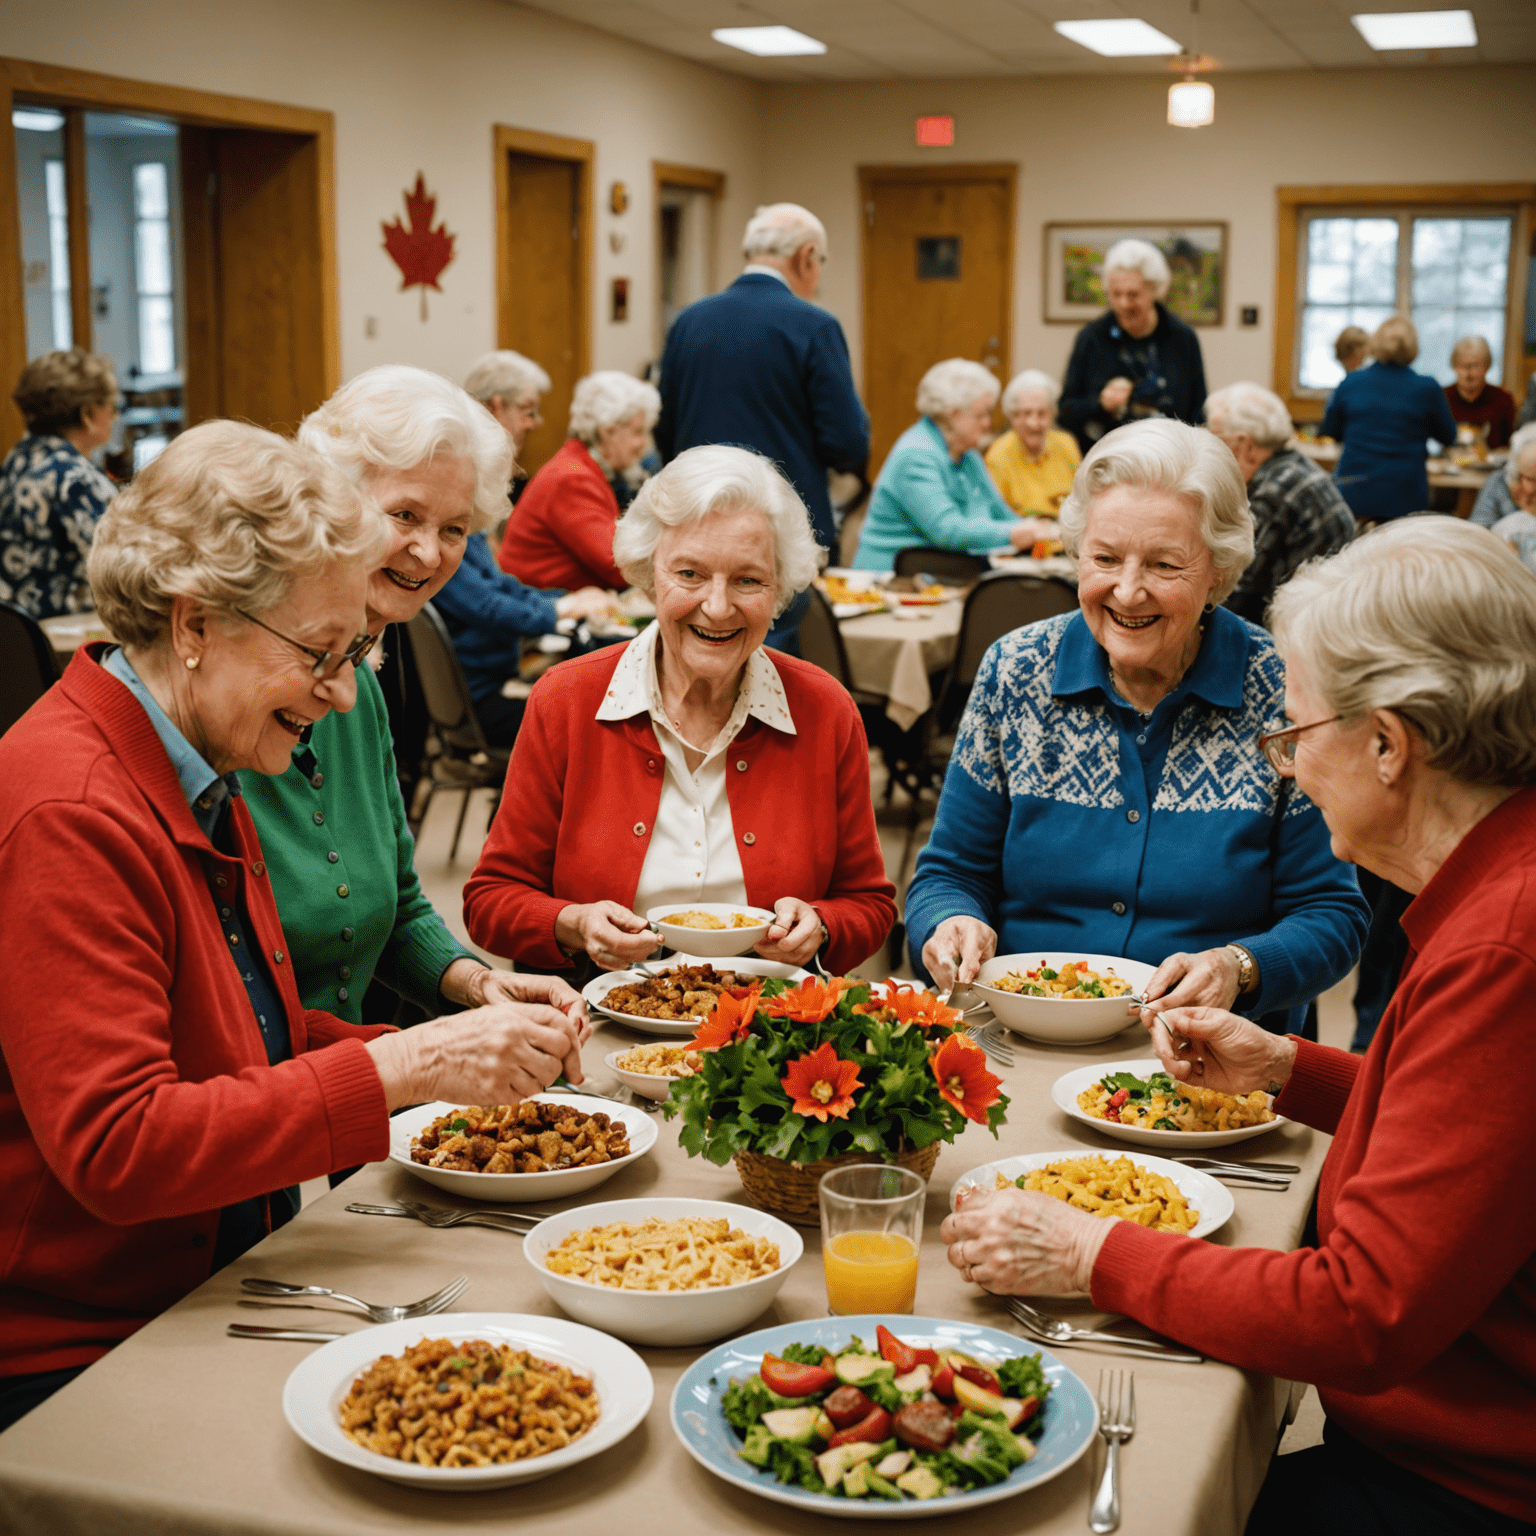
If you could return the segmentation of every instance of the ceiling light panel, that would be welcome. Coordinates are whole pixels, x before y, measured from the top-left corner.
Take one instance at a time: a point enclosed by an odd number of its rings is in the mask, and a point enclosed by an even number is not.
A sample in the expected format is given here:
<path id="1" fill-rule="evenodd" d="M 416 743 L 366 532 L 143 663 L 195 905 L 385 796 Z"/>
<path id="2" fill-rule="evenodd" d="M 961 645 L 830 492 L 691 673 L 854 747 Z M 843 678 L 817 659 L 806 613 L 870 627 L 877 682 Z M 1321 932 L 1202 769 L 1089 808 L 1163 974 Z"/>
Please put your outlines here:
<path id="1" fill-rule="evenodd" d="M 1352 15 L 1350 20 L 1371 48 L 1380 51 L 1475 47 L 1478 41 L 1474 18 L 1469 10 L 1434 11 L 1386 13 L 1364 13 Z"/>
<path id="2" fill-rule="evenodd" d="M 1091 20 L 1057 21 L 1052 25 L 1056 32 L 1102 56 L 1109 57 L 1137 57 L 1179 54 L 1180 44 L 1138 18 L 1108 18 Z"/>
<path id="3" fill-rule="evenodd" d="M 752 27 L 718 28 L 710 33 L 714 40 L 727 46 L 761 57 L 782 57 L 826 54 L 827 48 L 825 44 L 786 25 Z"/>
<path id="4" fill-rule="evenodd" d="M 44 108 L 15 108 L 12 113 L 13 125 L 16 129 L 38 132 L 55 132 L 64 125 L 63 113 Z"/>

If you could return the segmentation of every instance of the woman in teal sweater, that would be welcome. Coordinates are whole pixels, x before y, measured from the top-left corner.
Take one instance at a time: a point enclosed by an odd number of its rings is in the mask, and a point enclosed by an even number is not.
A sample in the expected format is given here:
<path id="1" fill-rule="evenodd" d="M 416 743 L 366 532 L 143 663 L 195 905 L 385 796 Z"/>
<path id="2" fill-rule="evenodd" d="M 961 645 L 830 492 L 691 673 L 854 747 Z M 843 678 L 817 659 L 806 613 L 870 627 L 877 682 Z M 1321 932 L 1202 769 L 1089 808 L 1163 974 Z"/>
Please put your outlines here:
<path id="1" fill-rule="evenodd" d="M 564 981 L 491 969 L 455 940 L 421 889 L 394 763 L 385 700 L 369 665 L 357 667 L 357 703 L 350 713 L 330 712 L 310 727 L 282 776 L 242 775 L 242 790 L 257 826 L 303 1003 L 359 1024 L 367 983 L 375 976 L 429 1014 L 497 1002 L 514 1002 L 534 1022 L 555 1009 L 586 1027 L 584 1004 Z M 486 411 L 455 385 L 424 370 L 392 365 L 369 370 L 342 389 L 302 423 L 298 436 L 364 488 L 382 511 L 394 535 L 384 563 L 368 580 L 367 619 L 370 635 L 412 618 L 458 569 L 469 537 L 503 513 L 511 456 L 505 435 Z"/>
<path id="2" fill-rule="evenodd" d="M 878 476 L 854 565 L 861 569 L 890 570 L 900 550 L 920 545 L 976 553 L 1007 545 L 1020 550 L 1032 541 L 1031 524 L 1020 519 L 1001 497 L 977 449 L 990 424 L 1000 388 L 997 378 L 978 363 L 955 357 L 931 367 L 919 383 L 916 405 L 923 417 L 897 440 Z"/>

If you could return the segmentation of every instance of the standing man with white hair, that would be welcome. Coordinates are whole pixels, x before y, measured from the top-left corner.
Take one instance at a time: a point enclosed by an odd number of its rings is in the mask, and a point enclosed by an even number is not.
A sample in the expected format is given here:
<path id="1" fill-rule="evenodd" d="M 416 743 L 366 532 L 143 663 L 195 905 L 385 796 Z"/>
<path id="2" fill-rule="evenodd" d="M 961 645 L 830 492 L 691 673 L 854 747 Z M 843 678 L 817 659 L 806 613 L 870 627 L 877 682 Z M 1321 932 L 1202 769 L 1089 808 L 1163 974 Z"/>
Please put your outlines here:
<path id="1" fill-rule="evenodd" d="M 1060 423 L 1074 433 L 1084 453 L 1107 432 L 1129 421 L 1162 416 L 1198 425 L 1206 388 L 1200 341 L 1191 327 L 1171 314 L 1162 302 L 1172 277 L 1162 253 L 1148 242 L 1127 238 L 1114 244 L 1105 255 L 1102 278 L 1110 309 L 1079 332 L 1066 373 L 1059 407 Z"/>
<path id="2" fill-rule="evenodd" d="M 702 444 L 727 443 L 756 449 L 778 464 L 806 506 L 817 542 L 830 549 L 838 535 L 827 487 L 828 471 L 863 473 L 869 455 L 869 420 L 854 385 L 846 340 L 837 319 L 813 303 L 827 250 L 826 231 L 817 217 L 796 204 L 782 203 L 758 207 L 743 236 L 746 269 L 727 290 L 689 305 L 672 324 L 661 363 L 662 414 L 654 436 L 664 462 Z M 802 592 L 775 623 L 765 643 L 791 651 L 809 597 Z"/>
<path id="3" fill-rule="evenodd" d="M 1271 598 L 1306 560 L 1333 555 L 1350 542 L 1355 532 L 1354 516 L 1332 478 L 1295 448 L 1290 416 L 1280 397 L 1255 383 L 1240 382 L 1213 393 L 1204 406 L 1208 428 L 1229 447 L 1246 482 L 1249 505 L 1255 523 L 1255 556 L 1224 604 L 1245 619 L 1262 624 Z"/>

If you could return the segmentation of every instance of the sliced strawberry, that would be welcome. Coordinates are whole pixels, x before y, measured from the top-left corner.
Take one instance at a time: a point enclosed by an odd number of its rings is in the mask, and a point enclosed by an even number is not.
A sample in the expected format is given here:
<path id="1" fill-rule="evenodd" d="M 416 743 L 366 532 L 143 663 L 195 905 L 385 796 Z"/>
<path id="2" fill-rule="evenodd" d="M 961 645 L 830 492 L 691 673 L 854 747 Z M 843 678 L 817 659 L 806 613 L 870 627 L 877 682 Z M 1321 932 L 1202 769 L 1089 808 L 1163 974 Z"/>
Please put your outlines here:
<path id="1" fill-rule="evenodd" d="M 817 1394 L 834 1384 L 837 1379 L 834 1372 L 817 1366 L 787 1362 L 771 1353 L 765 1353 L 759 1373 L 765 1385 L 772 1391 L 784 1397 L 805 1397 Z"/>

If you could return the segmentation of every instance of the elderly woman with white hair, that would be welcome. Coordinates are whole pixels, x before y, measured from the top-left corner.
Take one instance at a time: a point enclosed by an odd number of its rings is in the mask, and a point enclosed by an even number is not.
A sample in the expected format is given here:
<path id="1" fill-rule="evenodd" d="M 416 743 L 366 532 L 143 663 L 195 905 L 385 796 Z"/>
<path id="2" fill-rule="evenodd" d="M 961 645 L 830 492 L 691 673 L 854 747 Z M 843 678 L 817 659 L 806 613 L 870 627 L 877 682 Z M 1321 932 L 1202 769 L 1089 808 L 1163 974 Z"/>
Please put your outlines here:
<path id="1" fill-rule="evenodd" d="M 620 525 L 614 551 L 629 580 L 654 597 L 658 617 L 637 640 L 554 667 L 534 688 L 509 769 L 504 797 L 465 897 L 465 922 L 475 942 L 522 965 L 555 970 L 591 961 L 604 970 L 640 960 L 658 946 L 641 913 L 665 903 L 730 902 L 772 909 L 778 916 L 757 952 L 768 959 L 803 965 L 819 952 L 828 970 L 849 971 L 881 946 L 896 916 L 870 800 L 867 744 L 856 706 L 841 685 L 819 668 L 762 646 L 772 620 L 815 577 L 817 554 L 805 507 L 770 461 L 745 449 L 714 445 L 687 450 L 647 483 Z"/>
<path id="2" fill-rule="evenodd" d="M 1261 740 L 1271 763 L 1325 818 L 1336 852 L 1416 894 L 1402 921 L 1413 946 L 1399 987 L 1364 1057 L 1263 1031 L 1217 1006 L 1151 1010 L 1152 1044 L 1170 1076 L 1218 1092 L 1276 1094 L 1275 1111 L 1332 1137 L 1319 1186 L 1314 1243 L 1289 1253 L 1188 1241 L 1123 1221 L 1094 1219 L 1045 1196 L 1014 1190 L 974 1195 L 943 1225 L 951 1263 L 989 1292 L 1044 1295 L 1091 1291 L 1092 1301 L 1244 1370 L 1317 1385 L 1327 1417 L 1322 1445 L 1275 1458 L 1248 1523 L 1249 1536 L 1371 1532 L 1444 1536 L 1529 1531 L 1536 1520 L 1536 1459 L 1532 1450 L 1533 1234 L 1527 1211 L 1512 1206 L 1509 1172 L 1536 1164 L 1536 1120 L 1520 1087 L 1530 1076 L 1530 1016 L 1536 957 L 1536 584 L 1488 532 L 1444 516 L 1374 530 L 1328 561 L 1306 567 L 1276 596 L 1273 632 L 1285 666 L 1285 710 Z"/>
<path id="3" fill-rule="evenodd" d="M 626 583 L 613 557 L 613 538 L 621 510 L 611 480 L 640 461 L 660 412 L 660 397 L 654 386 L 617 371 L 601 371 L 579 380 L 572 397 L 568 442 L 533 477 L 509 520 L 498 557 L 501 568 L 532 587 L 570 589 L 589 587 L 620 590 Z"/>
<path id="4" fill-rule="evenodd" d="M 1452 348 L 1449 361 L 1456 378 L 1443 389 L 1449 408 L 1458 425 L 1468 425 L 1481 432 L 1487 448 L 1500 450 L 1508 445 L 1515 426 L 1519 404 L 1511 393 L 1487 381 L 1493 361 L 1492 349 L 1485 337 L 1474 334 L 1460 338 Z"/>
<path id="5" fill-rule="evenodd" d="M 1477 525 L 1492 528 L 1519 511 L 1536 512 L 1536 421 L 1517 428 L 1511 438 L 1508 457 L 1501 471 L 1490 474 L 1477 498 L 1469 520 Z"/>
<path id="6" fill-rule="evenodd" d="M 984 552 L 997 546 L 1028 547 L 1033 541 L 1032 524 L 1024 524 L 1001 497 L 977 448 L 990 426 L 999 391 L 998 379 L 979 363 L 955 357 L 930 367 L 919 382 L 916 404 L 921 418 L 897 439 L 876 480 L 854 563 L 861 569 L 891 569 L 896 555 L 908 547 L 927 546 L 958 551 Z"/>
<path id="7" fill-rule="evenodd" d="M 1199 338 L 1191 327 L 1170 313 L 1164 303 L 1172 277 L 1164 254 L 1146 241 L 1125 238 L 1108 249 L 1100 277 L 1110 306 L 1104 315 L 1081 328 L 1063 382 L 1060 417 L 1085 452 L 1107 432 L 1127 422 L 1160 416 L 1198 425 L 1207 389 Z"/>
<path id="8" fill-rule="evenodd" d="M 306 733 L 351 710 L 366 672 L 368 590 L 390 540 L 375 507 L 311 449 L 247 425 L 211 421 L 181 434 L 110 506 L 97 530 L 88 569 L 98 612 L 120 643 L 82 647 L 57 686 L 0 740 L 0 966 L 12 981 L 1 997 L 0 1240 L 7 1262 L 0 1302 L 0 1429 L 9 1424 L 290 1217 L 301 1181 L 388 1155 L 390 1110 L 433 1099 L 495 1104 L 531 1094 L 580 1064 L 577 1020 L 557 1008 L 493 1006 L 403 1032 L 357 1025 L 301 1000 L 291 945 L 307 937 L 280 923 L 274 876 L 242 792 L 257 776 L 287 774 Z M 378 793 L 379 768 L 346 791 L 359 800 Z M 339 932 L 350 911 L 342 889 L 326 922 Z"/>
<path id="9" fill-rule="evenodd" d="M 1229 451 L 1206 431 L 1170 421 L 1146 421 L 1114 433 L 1086 455 L 1060 519 L 1067 547 L 1078 556 L 1080 612 L 1029 625 L 994 643 L 983 660 L 958 734 L 930 838 L 907 894 L 906 921 L 914 954 L 939 985 L 971 981 L 992 954 L 1056 950 L 1129 957 L 1158 967 L 1145 994 L 1174 1004 L 1235 1007 L 1275 1028 L 1300 1026 L 1308 1003 L 1348 973 L 1360 949 L 1368 915 L 1352 871 L 1333 856 L 1319 811 L 1277 773 L 1256 744 L 1262 725 L 1281 711 L 1281 667 L 1270 636 L 1220 606 L 1253 555 L 1253 528 L 1240 475 Z"/>
<path id="10" fill-rule="evenodd" d="M 1355 536 L 1355 518 L 1331 477 L 1296 449 L 1291 419 L 1282 399 L 1256 383 L 1240 382 L 1213 393 L 1206 402 L 1206 426 L 1229 447 L 1244 479 L 1255 530 L 1255 555 L 1224 605 L 1250 621 L 1262 624 L 1272 595 L 1305 561 L 1334 554 Z"/>
<path id="11" fill-rule="evenodd" d="M 1054 520 L 1070 489 L 1081 454 L 1071 433 L 1054 428 L 1060 386 L 1044 372 L 1032 369 L 1019 372 L 1002 391 L 1001 408 L 1011 428 L 996 439 L 986 453 L 985 462 L 1003 499 L 1022 517 L 1051 519 L 1044 532 L 1054 537 Z"/>
<path id="12" fill-rule="evenodd" d="M 542 423 L 540 398 L 552 388 L 552 382 L 546 371 L 530 359 L 513 350 L 498 350 L 485 355 L 476 362 L 464 380 L 464 390 L 484 406 L 502 427 L 508 438 L 513 452 L 513 477 L 508 493 L 511 503 L 515 505 L 528 483 L 528 476 L 520 468 L 523 447 L 529 433 Z"/>

